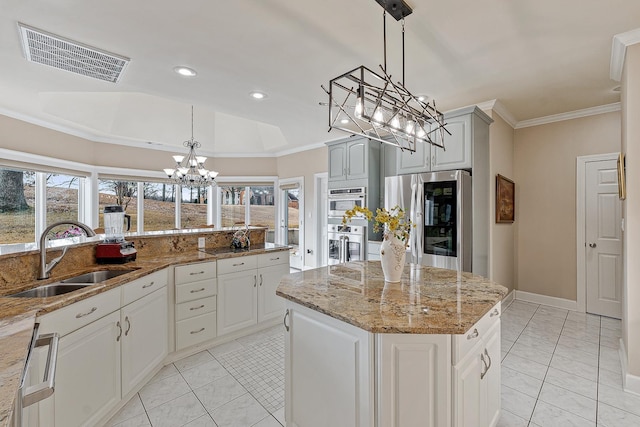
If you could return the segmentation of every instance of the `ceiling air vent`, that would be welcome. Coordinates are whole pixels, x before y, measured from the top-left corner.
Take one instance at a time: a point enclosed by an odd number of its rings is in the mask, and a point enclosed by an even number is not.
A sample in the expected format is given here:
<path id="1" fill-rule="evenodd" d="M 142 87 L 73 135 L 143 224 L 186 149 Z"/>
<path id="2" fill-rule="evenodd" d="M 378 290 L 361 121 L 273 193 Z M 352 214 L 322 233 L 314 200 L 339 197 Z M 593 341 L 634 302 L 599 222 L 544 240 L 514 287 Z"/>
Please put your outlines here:
<path id="1" fill-rule="evenodd" d="M 24 53 L 27 60 L 85 76 L 114 83 L 118 82 L 124 69 L 129 62 L 129 58 L 116 55 L 70 40 L 19 23 Z"/>

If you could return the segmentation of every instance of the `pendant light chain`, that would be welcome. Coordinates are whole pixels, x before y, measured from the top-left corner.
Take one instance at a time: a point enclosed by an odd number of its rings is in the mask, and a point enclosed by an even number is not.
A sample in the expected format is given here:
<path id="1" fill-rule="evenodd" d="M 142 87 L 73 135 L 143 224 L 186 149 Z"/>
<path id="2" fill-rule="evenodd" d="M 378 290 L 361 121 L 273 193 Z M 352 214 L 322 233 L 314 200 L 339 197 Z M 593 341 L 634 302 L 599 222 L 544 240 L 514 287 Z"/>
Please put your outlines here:
<path id="1" fill-rule="evenodd" d="M 402 83 L 404 87 L 405 85 L 405 20 L 403 16 L 402 21 Z"/>

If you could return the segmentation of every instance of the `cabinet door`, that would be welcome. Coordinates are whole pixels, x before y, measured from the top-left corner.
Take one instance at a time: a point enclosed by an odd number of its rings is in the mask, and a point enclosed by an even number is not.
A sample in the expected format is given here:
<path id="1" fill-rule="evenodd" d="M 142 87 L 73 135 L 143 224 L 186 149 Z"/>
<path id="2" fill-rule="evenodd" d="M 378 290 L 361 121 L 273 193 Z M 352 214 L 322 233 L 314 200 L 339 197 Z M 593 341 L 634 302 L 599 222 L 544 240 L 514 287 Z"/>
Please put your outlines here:
<path id="1" fill-rule="evenodd" d="M 501 405 L 501 369 L 500 361 L 501 355 L 500 332 L 500 322 L 497 322 L 493 328 L 487 334 L 485 340 L 485 347 L 487 352 L 490 365 L 488 369 L 484 368 L 487 371 L 482 380 L 481 405 L 483 425 L 490 427 L 496 426 L 500 417 Z"/>
<path id="2" fill-rule="evenodd" d="M 329 159 L 328 176 L 328 181 L 341 181 L 346 179 L 346 167 L 347 169 L 346 160 L 346 146 L 343 142 L 339 144 L 328 146 Z"/>
<path id="3" fill-rule="evenodd" d="M 260 268 L 258 271 L 259 276 L 258 279 L 258 322 L 276 318 L 284 315 L 285 306 L 284 299 L 276 295 L 276 290 L 283 276 L 289 273 L 289 263 Z"/>
<path id="4" fill-rule="evenodd" d="M 168 348 L 168 322 L 167 291 L 166 286 L 122 308 L 121 313 L 121 323 L 123 330 L 121 341 L 122 345 L 122 396 L 126 395 L 144 379 L 155 367 L 159 366 L 167 354 Z"/>
<path id="5" fill-rule="evenodd" d="M 432 171 L 472 168 L 472 143 L 471 120 L 471 114 L 461 116 L 447 119 L 447 128 L 451 135 L 445 132 L 444 143 L 445 149 L 440 148 L 435 146 L 431 146 L 432 154 Z"/>
<path id="6" fill-rule="evenodd" d="M 480 375 L 484 368 L 480 358 L 481 353 L 484 348 L 483 342 L 479 341 L 453 369 L 453 423 L 454 427 L 475 427 L 484 425 L 481 421 L 481 411 L 480 406 L 482 381 Z"/>
<path id="7" fill-rule="evenodd" d="M 361 329 L 296 304 L 288 304 L 288 319 L 285 319 L 289 329 L 285 336 L 285 413 L 286 425 L 294 427 L 322 427 L 329 426 L 352 427 L 369 427 L 374 425 L 373 354 L 373 335 Z"/>
<path id="8" fill-rule="evenodd" d="M 430 144 L 417 142 L 416 145 L 416 151 L 414 152 L 403 150 L 395 149 L 399 151 L 396 153 L 397 163 L 397 174 L 420 173 L 430 171 Z"/>
<path id="9" fill-rule="evenodd" d="M 218 275 L 218 299 L 217 322 L 217 334 L 218 336 L 238 330 L 257 323 L 257 270 L 252 270 L 235 273 L 222 275 Z"/>
<path id="10" fill-rule="evenodd" d="M 368 144 L 366 140 L 356 141 L 348 142 L 346 147 L 347 151 L 347 179 L 360 179 L 368 177 Z"/>
<path id="11" fill-rule="evenodd" d="M 118 338 L 122 330 L 117 326 L 120 320 L 120 311 L 116 311 L 60 339 L 57 365 L 55 391 L 53 396 L 55 408 L 55 426 L 73 427 L 98 425 L 98 421 L 106 415 L 121 399 L 120 362 L 120 342 Z"/>

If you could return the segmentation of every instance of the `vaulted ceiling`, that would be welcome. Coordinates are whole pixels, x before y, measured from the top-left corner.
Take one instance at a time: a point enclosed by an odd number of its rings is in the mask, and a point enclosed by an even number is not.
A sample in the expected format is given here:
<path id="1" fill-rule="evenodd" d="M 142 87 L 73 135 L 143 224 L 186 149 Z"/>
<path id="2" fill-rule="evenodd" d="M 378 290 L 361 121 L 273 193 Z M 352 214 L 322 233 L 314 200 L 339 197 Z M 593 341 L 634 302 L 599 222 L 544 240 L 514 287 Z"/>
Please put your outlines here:
<path id="1" fill-rule="evenodd" d="M 203 144 L 202 154 L 229 155 L 273 155 L 297 150 L 346 136 L 335 131 L 328 133 L 327 97 L 319 85 L 361 64 L 377 70 L 383 59 L 382 8 L 373 0 L 238 0 L 230 1 L 208 0 L 170 1 L 164 0 L 48 1 L 0 0 L 0 113 L 98 141 L 173 150 L 191 135 L 190 105 L 195 105 L 194 137 Z M 618 102 L 617 83 L 609 78 L 612 36 L 640 27 L 640 2 L 636 0 L 441 1 L 410 0 L 414 13 L 406 18 L 406 87 L 414 93 L 432 96 L 443 111 L 496 99 L 519 121 Z M 118 83 L 110 83 L 33 63 L 24 58 L 17 22 L 132 59 Z M 388 71 L 399 81 L 402 73 L 401 25 L 389 17 L 387 21 Z M 198 76 L 184 79 L 172 70 L 180 64 L 196 69 Z M 248 94 L 256 89 L 268 94 L 267 98 L 256 102 Z"/>

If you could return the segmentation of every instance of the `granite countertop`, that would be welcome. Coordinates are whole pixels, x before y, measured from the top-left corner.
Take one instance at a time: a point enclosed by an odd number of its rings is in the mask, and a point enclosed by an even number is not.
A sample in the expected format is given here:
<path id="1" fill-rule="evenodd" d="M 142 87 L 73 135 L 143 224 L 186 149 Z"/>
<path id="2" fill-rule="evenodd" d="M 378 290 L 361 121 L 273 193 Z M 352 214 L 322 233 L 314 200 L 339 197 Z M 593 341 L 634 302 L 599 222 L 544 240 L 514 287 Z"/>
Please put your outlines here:
<path id="1" fill-rule="evenodd" d="M 0 297 L 0 427 L 8 426 L 16 391 L 19 384 L 31 339 L 36 316 L 58 309 L 114 288 L 158 270 L 174 265 L 251 255 L 288 250 L 288 246 L 265 243 L 251 246 L 249 250 L 238 251 L 228 248 L 208 248 L 186 252 L 168 254 L 145 259 L 140 257 L 135 261 L 124 264 L 96 265 L 78 272 L 71 272 L 53 279 L 37 281 L 29 284 L 3 288 Z M 57 281 L 90 271 L 106 269 L 136 269 L 134 271 L 85 288 L 57 296 L 45 298 L 16 298 L 7 296 L 17 292 Z"/>
<path id="2" fill-rule="evenodd" d="M 454 334 L 463 334 L 508 293 L 506 288 L 478 275 L 413 264 L 406 266 L 400 283 L 385 283 L 380 262 L 372 261 L 358 261 L 294 273 L 284 277 L 276 291 L 277 295 L 314 310 L 373 333 Z"/>

